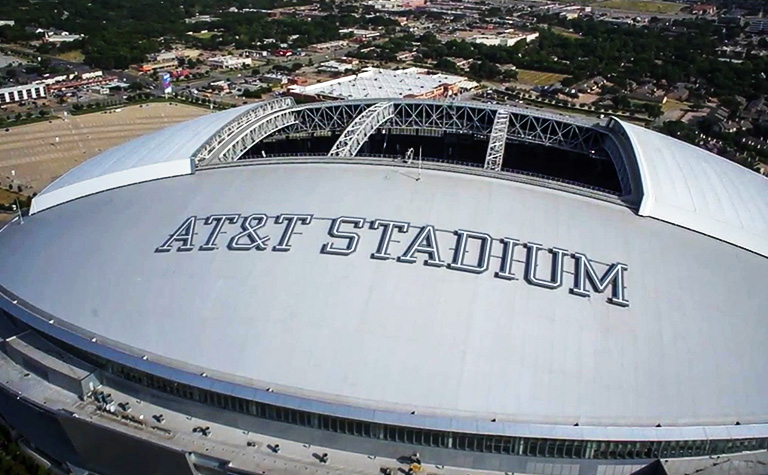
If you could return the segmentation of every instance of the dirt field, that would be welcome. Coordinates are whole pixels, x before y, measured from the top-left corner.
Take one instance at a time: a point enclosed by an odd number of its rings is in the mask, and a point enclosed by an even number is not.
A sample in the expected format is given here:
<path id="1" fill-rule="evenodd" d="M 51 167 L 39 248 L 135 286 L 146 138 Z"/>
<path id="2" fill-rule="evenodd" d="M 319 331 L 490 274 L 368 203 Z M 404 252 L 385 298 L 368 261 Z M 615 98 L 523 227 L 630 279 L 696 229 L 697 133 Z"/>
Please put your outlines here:
<path id="1" fill-rule="evenodd" d="M 56 57 L 69 61 L 74 62 L 83 62 L 84 57 L 83 53 L 79 50 L 71 51 L 57 55 Z"/>
<path id="2" fill-rule="evenodd" d="M 162 103 L 154 103 L 141 106 L 124 107 L 121 112 L 89 114 L 12 128 L 7 132 L 0 128 L 0 187 L 7 188 L 9 183 L 24 185 L 23 192 L 27 194 L 38 192 L 45 186 L 71 168 L 104 150 L 136 137 L 164 127 L 209 113 L 204 109 L 185 105 Z"/>
<path id="3" fill-rule="evenodd" d="M 534 86 L 550 85 L 563 79 L 566 75 L 551 73 L 528 70 L 518 69 L 518 75 L 517 82 L 527 85 Z"/>
<path id="4" fill-rule="evenodd" d="M 669 2 L 650 0 L 609 0 L 592 4 L 593 7 L 617 10 L 646 13 L 676 13 L 681 10 L 683 4 Z"/>

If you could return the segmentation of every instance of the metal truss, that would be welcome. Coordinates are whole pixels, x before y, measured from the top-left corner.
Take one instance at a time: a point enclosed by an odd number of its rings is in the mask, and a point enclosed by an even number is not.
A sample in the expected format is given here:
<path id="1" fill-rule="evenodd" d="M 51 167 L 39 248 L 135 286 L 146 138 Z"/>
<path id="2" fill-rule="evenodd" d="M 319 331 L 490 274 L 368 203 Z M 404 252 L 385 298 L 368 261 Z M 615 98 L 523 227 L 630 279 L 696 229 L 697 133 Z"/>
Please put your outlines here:
<path id="1" fill-rule="evenodd" d="M 284 97 L 258 103 L 228 122 L 221 128 L 199 148 L 193 155 L 196 163 L 204 162 L 212 156 L 218 148 L 234 135 L 262 117 L 266 115 L 282 109 L 286 109 L 295 105 L 294 99 L 290 97 Z"/>
<path id="2" fill-rule="evenodd" d="M 417 102 L 406 101 L 396 105 L 395 115 L 387 127 L 405 129 L 410 128 L 422 131 L 438 130 L 442 132 L 471 133 L 485 135 L 490 134 L 496 110 L 486 108 L 479 104 L 451 102 L 429 102 L 425 101 Z"/>
<path id="3" fill-rule="evenodd" d="M 501 169 L 504 153 L 508 130 L 510 112 L 506 110 L 499 110 L 496 115 L 489 139 L 484 168 L 488 170 L 493 170 L 498 171 Z"/>
<path id="4" fill-rule="evenodd" d="M 298 121 L 296 125 L 290 128 L 290 133 L 341 132 L 355 119 L 377 102 L 345 102 L 334 102 L 315 104 L 300 106 L 296 108 L 297 117 Z"/>
<path id="5" fill-rule="evenodd" d="M 600 143 L 600 138 L 597 131 L 593 128 L 546 117 L 540 117 L 518 113 L 512 113 L 509 118 L 508 139 L 551 146 L 593 155 L 597 153 Z"/>
<path id="6" fill-rule="evenodd" d="M 343 134 L 330 153 L 335 156 L 339 154 L 353 155 L 375 130 L 381 129 L 391 133 L 438 136 L 448 133 L 466 133 L 489 138 L 486 166 L 495 170 L 500 164 L 504 146 L 499 137 L 506 117 L 506 141 L 534 143 L 583 153 L 602 158 L 609 158 L 601 144 L 605 132 L 577 119 L 525 109 L 477 103 L 408 99 L 392 100 L 359 100 L 323 102 L 294 106 L 290 97 L 264 103 L 265 109 L 255 107 L 220 130 L 198 153 L 198 165 L 235 161 L 255 144 L 278 131 L 285 135 L 318 134 Z"/>
<path id="7" fill-rule="evenodd" d="M 371 134 L 394 115 L 394 106 L 392 102 L 382 102 L 371 106 L 353 120 L 334 144 L 328 155 L 330 157 L 348 157 L 355 156 L 359 150 Z"/>
<path id="8" fill-rule="evenodd" d="M 202 166 L 235 161 L 254 145 L 273 133 L 297 122 L 296 114 L 293 109 L 287 109 L 278 111 L 261 118 L 236 134 L 225 144 L 205 161 L 200 163 Z"/>

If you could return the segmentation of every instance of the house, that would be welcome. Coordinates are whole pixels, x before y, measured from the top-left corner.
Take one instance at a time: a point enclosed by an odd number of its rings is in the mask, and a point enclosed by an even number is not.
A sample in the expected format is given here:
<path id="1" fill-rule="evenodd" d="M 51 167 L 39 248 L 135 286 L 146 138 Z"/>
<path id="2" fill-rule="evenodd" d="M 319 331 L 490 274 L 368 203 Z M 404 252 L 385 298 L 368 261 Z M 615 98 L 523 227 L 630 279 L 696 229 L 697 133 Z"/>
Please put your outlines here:
<path id="1" fill-rule="evenodd" d="M 709 4 L 698 4 L 691 7 L 691 13 L 695 15 L 708 15 L 710 16 L 716 14 L 716 9 L 715 5 Z"/>

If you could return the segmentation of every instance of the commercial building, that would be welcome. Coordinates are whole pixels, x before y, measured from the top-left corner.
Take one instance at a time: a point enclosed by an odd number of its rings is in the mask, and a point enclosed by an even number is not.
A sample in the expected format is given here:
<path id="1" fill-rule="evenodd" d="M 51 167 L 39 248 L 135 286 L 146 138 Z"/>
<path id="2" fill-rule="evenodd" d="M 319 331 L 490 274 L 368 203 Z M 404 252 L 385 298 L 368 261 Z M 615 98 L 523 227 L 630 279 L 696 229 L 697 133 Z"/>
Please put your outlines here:
<path id="1" fill-rule="evenodd" d="M 32 450 L 74 473 L 136 474 L 379 473 L 502 474 L 763 474 L 768 460 L 768 332 L 764 278 L 768 272 L 768 179 L 704 150 L 612 117 L 602 121 L 473 102 L 402 99 L 331 101 L 299 105 L 285 97 L 202 116 L 110 149 L 62 175 L 33 199 L 30 214 L 0 229 L 0 414 Z"/>
<path id="2" fill-rule="evenodd" d="M 71 42 L 75 41 L 80 40 L 85 36 L 81 35 L 68 33 L 70 32 L 55 30 L 51 30 L 49 31 L 45 31 L 42 41 L 45 43 L 62 43 Z"/>
<path id="3" fill-rule="evenodd" d="M 520 33 L 513 30 L 509 30 L 503 33 L 493 35 L 487 34 L 475 35 L 468 38 L 469 42 L 493 46 L 511 46 L 520 41 L 530 42 L 538 38 L 539 34 L 538 32 L 528 33 Z"/>
<path id="4" fill-rule="evenodd" d="M 225 56 L 216 56 L 211 58 L 206 61 L 211 67 L 227 69 L 234 69 L 241 68 L 245 66 L 252 66 L 252 59 L 249 57 Z"/>
<path id="5" fill-rule="evenodd" d="M 134 67 L 140 72 L 146 73 L 150 73 L 154 71 L 171 70 L 178 67 L 178 62 L 176 59 L 164 61 L 148 63 L 142 64 Z"/>
<path id="6" fill-rule="evenodd" d="M 317 99 L 361 99 L 384 98 L 425 98 L 448 97 L 456 95 L 463 91 L 470 90 L 477 87 L 477 83 L 460 76 L 432 72 L 421 68 L 411 68 L 399 70 L 394 70 L 375 68 L 366 68 L 358 74 L 351 75 L 304 87 L 297 86 L 289 88 L 289 92 L 294 95 Z"/>
<path id="7" fill-rule="evenodd" d="M 354 65 L 337 61 L 328 61 L 321 63 L 317 66 L 317 70 L 322 72 L 335 73 L 344 73 L 355 69 Z"/>
<path id="8" fill-rule="evenodd" d="M 19 102 L 29 100 L 38 99 L 46 97 L 46 93 L 45 86 L 41 84 L 30 84 L 24 85 L 0 88 L 0 104 L 6 104 Z"/>
<path id="9" fill-rule="evenodd" d="M 312 45 L 307 48 L 309 51 L 321 53 L 343 48 L 349 45 L 348 41 L 344 40 L 339 40 L 335 41 L 331 41 Z"/>
<path id="10" fill-rule="evenodd" d="M 371 0 L 366 3 L 379 10 L 388 11 L 402 11 L 425 7 L 426 3 L 426 0 Z"/>

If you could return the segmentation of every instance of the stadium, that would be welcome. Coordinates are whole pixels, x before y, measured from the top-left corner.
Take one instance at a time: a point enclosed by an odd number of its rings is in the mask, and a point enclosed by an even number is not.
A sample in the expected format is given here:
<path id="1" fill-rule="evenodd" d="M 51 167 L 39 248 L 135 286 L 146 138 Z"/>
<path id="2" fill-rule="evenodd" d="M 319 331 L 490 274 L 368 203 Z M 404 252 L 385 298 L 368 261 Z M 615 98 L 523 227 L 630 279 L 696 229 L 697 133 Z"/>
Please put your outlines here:
<path id="1" fill-rule="evenodd" d="M 703 150 L 615 118 L 595 120 L 485 103 L 412 99 L 348 100 L 302 104 L 285 96 L 197 118 L 109 149 L 62 175 L 33 199 L 31 210 L 0 230 L 0 414 L 26 448 L 62 472 L 85 473 L 431 473 L 621 474 L 640 473 L 766 473 L 768 469 L 768 291 L 768 179 Z"/>

